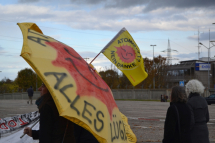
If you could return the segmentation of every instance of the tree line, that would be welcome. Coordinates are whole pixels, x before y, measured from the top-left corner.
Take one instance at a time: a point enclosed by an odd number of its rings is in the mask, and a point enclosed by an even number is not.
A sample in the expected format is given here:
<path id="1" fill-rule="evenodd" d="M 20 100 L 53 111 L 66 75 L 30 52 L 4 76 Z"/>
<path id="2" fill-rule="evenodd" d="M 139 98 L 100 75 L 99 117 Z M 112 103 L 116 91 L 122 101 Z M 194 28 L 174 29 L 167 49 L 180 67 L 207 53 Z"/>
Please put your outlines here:
<path id="1" fill-rule="evenodd" d="M 6 77 L 0 81 L 0 93 L 4 93 L 21 92 L 26 91 L 31 85 L 35 91 L 36 89 L 36 81 L 37 83 L 38 88 L 42 83 L 42 81 L 31 68 L 26 68 L 21 70 L 20 70 L 17 75 L 16 79 L 13 81 Z"/>
<path id="2" fill-rule="evenodd" d="M 167 62 L 166 58 L 163 57 L 159 55 L 160 56 L 154 57 L 154 67 L 153 64 L 153 60 L 150 59 L 146 57 L 147 58 L 143 58 L 145 70 L 148 74 L 148 77 L 142 82 L 136 86 L 134 88 L 133 86 L 127 78 L 122 72 L 118 72 L 117 68 L 112 65 L 111 68 L 99 72 L 99 73 L 102 78 L 108 85 L 111 89 L 148 89 L 153 88 L 153 78 L 155 78 L 155 87 L 156 89 L 161 88 L 166 88 L 167 82 L 167 78 L 168 80 L 167 74 L 169 66 Z"/>
<path id="3" fill-rule="evenodd" d="M 168 64 L 166 58 L 163 57 L 159 55 L 159 56 L 155 57 L 154 60 L 154 67 L 153 64 L 153 60 L 147 58 L 143 58 L 144 62 L 144 66 L 147 73 L 148 73 L 148 77 L 142 82 L 136 86 L 134 88 L 132 85 L 125 75 L 121 72 L 113 65 L 109 66 L 111 67 L 104 70 L 99 72 L 99 73 L 102 78 L 107 84 L 111 89 L 146 89 L 153 88 L 153 78 L 155 78 L 155 87 L 156 89 L 161 88 L 165 88 L 167 83 L 167 78 Z M 21 92 L 26 91 L 31 85 L 35 91 L 36 89 L 36 81 L 38 86 L 37 89 L 42 83 L 42 81 L 31 68 L 26 68 L 19 71 L 15 80 L 14 81 L 9 79 L 10 78 L 3 78 L 0 82 L 0 93 L 10 92 Z"/>

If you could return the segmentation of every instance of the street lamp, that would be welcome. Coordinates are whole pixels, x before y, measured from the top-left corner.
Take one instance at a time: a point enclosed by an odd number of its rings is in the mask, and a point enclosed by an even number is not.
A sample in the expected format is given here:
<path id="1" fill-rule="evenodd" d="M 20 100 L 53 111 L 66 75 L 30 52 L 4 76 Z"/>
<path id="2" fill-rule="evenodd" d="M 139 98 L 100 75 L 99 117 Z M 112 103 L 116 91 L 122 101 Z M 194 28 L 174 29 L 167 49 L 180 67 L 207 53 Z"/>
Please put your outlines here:
<path id="1" fill-rule="evenodd" d="M 209 41 L 211 42 L 214 47 L 215 45 L 214 46 L 213 42 L 215 42 L 215 41 Z"/>
<path id="2" fill-rule="evenodd" d="M 208 48 L 209 47 L 207 47 L 200 42 L 198 43 L 208 49 L 208 90 L 210 87 L 210 82 L 209 69 L 209 53 L 210 55 L 209 51 L 210 53 L 210 48 L 212 48 L 214 45 Z"/>
<path id="3" fill-rule="evenodd" d="M 151 45 L 149 46 L 153 46 L 153 70 L 154 68 L 154 46 L 157 46 L 155 45 Z M 155 74 L 153 77 L 153 87 L 155 90 Z"/>

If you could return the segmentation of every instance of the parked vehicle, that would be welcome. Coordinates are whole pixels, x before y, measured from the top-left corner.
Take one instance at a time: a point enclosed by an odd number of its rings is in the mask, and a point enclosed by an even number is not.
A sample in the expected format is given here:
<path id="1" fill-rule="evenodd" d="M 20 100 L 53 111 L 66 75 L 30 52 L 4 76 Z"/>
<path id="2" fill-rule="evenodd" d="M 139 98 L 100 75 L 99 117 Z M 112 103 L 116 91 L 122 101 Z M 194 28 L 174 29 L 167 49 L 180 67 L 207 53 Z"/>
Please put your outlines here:
<path id="1" fill-rule="evenodd" d="M 210 96 L 205 98 L 208 104 L 208 105 L 215 104 L 215 94 L 214 94 L 210 95 Z"/>

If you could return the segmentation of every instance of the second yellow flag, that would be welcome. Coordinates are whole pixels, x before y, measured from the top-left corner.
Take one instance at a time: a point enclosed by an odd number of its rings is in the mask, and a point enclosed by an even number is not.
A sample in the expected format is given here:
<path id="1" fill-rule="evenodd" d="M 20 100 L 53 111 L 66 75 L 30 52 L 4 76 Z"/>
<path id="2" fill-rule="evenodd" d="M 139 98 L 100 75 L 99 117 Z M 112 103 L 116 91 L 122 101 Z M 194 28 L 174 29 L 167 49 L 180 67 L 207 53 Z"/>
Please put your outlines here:
<path id="1" fill-rule="evenodd" d="M 134 86 L 135 86 L 144 80 L 148 75 L 145 71 L 143 58 L 142 57 L 140 53 L 140 49 L 139 48 L 132 37 L 129 33 L 125 28 L 123 28 L 104 48 L 101 52 L 120 70 L 124 73 L 132 84 Z"/>

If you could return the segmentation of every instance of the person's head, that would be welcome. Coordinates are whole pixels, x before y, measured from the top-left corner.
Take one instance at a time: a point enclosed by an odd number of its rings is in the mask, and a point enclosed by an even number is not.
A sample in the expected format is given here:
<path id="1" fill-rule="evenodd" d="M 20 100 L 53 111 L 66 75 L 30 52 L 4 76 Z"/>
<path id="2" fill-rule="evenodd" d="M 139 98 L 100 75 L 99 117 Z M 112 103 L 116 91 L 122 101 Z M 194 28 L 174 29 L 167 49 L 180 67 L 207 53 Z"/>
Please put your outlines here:
<path id="1" fill-rule="evenodd" d="M 32 86 L 29 87 L 32 88 Z"/>
<path id="2" fill-rule="evenodd" d="M 40 90 L 40 95 L 42 96 L 50 92 L 48 90 L 44 83 L 42 83 L 41 87 L 38 88 L 39 92 Z"/>
<path id="3" fill-rule="evenodd" d="M 170 100 L 171 98 L 171 102 L 179 102 L 186 103 L 187 102 L 187 98 L 185 93 L 185 89 L 183 87 L 179 86 L 176 86 L 172 88 L 171 96 Z"/>
<path id="4" fill-rule="evenodd" d="M 201 82 L 199 80 L 193 79 L 194 80 L 190 80 L 185 86 L 185 90 L 188 97 L 190 94 L 191 93 L 199 93 L 200 94 L 204 92 L 204 88 L 205 88 Z"/>
<path id="5" fill-rule="evenodd" d="M 44 83 L 42 83 L 41 87 L 37 89 L 41 92 L 40 93 L 41 97 L 38 98 L 41 99 L 42 97 L 42 101 L 38 108 L 39 108 L 39 113 L 42 108 L 49 100 L 53 100 L 51 95 L 49 91 Z"/>

